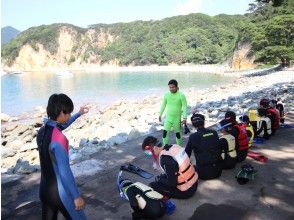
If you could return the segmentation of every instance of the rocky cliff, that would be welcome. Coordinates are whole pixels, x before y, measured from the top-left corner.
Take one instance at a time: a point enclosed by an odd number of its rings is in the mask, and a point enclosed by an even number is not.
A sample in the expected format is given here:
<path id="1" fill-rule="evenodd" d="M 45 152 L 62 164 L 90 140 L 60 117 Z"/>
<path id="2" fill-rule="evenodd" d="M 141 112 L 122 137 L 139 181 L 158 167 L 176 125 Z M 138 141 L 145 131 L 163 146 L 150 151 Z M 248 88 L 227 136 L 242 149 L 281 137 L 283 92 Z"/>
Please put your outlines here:
<path id="1" fill-rule="evenodd" d="M 137 21 L 128 23 L 104 24 L 93 25 L 88 28 L 82 28 L 69 24 L 56 24 L 33 27 L 23 32 L 16 38 L 2 48 L 1 52 L 3 69 L 7 71 L 17 70 L 28 71 L 53 71 L 63 69 L 79 69 L 81 70 L 95 68 L 104 65 L 134 66 L 179 64 L 177 65 L 190 64 L 219 64 L 231 60 L 230 64 L 233 70 L 239 70 L 253 67 L 254 56 L 250 56 L 250 52 L 251 48 L 250 44 L 238 43 L 241 34 L 239 26 L 248 24 L 249 20 L 243 16 L 237 16 L 221 15 L 212 17 L 201 14 L 193 14 L 185 16 L 179 16 L 168 18 L 158 21 Z"/>
<path id="2" fill-rule="evenodd" d="M 233 54 L 232 58 L 230 62 L 230 66 L 232 70 L 238 70 L 251 69 L 255 67 L 256 66 L 254 63 L 255 57 L 251 52 L 251 44 L 249 43 L 242 43 L 244 44 L 239 43 L 236 48 L 236 49 Z"/>
<path id="3" fill-rule="evenodd" d="M 57 52 L 53 54 L 45 48 L 43 44 L 38 43 L 34 46 L 28 43 L 21 46 L 18 55 L 14 61 L 9 65 L 5 58 L 3 61 L 3 69 L 8 70 L 39 71 L 51 71 L 64 68 L 69 69 L 81 68 L 93 65 L 100 65 L 100 59 L 98 54 L 93 53 L 93 50 L 89 50 L 89 48 L 95 48 L 98 50 L 106 46 L 108 42 L 113 42 L 114 38 L 112 35 L 106 32 L 89 29 L 84 33 L 79 33 L 76 29 L 65 26 L 60 27 L 57 35 L 56 44 Z"/>

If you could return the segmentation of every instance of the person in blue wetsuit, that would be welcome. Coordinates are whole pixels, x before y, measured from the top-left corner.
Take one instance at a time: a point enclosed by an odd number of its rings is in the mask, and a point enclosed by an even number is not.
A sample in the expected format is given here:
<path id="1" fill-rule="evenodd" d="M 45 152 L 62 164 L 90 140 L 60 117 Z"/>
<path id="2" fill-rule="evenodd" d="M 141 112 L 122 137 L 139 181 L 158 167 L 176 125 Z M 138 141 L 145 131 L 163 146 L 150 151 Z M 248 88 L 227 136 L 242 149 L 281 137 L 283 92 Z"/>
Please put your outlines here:
<path id="1" fill-rule="evenodd" d="M 66 219 L 81 220 L 87 219 L 84 212 L 85 203 L 77 188 L 74 177 L 69 164 L 68 145 L 68 141 L 61 131 L 69 126 L 80 116 L 88 112 L 88 107 L 81 107 L 79 112 L 71 116 L 74 107 L 71 99 L 66 94 L 52 94 L 48 100 L 47 111 L 48 119 L 43 127 L 39 131 L 37 137 L 37 143 L 39 152 L 41 171 L 40 191 L 39 192 L 40 198 L 42 205 L 42 220 L 55 220 L 60 212 Z"/>

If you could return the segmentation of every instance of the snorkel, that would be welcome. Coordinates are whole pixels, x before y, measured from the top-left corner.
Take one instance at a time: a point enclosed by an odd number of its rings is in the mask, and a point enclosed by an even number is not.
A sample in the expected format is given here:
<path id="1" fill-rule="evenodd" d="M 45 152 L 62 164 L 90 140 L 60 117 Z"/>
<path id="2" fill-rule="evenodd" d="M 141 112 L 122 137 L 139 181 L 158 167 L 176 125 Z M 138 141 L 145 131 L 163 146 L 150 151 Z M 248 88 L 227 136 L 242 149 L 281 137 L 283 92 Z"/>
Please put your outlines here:
<path id="1" fill-rule="evenodd" d="M 154 148 L 150 146 L 146 146 L 145 149 L 145 151 L 144 151 L 146 155 L 150 156 L 148 157 L 152 156 L 154 160 L 157 164 L 159 163 L 158 158 L 159 157 L 155 154 L 154 149 Z"/>

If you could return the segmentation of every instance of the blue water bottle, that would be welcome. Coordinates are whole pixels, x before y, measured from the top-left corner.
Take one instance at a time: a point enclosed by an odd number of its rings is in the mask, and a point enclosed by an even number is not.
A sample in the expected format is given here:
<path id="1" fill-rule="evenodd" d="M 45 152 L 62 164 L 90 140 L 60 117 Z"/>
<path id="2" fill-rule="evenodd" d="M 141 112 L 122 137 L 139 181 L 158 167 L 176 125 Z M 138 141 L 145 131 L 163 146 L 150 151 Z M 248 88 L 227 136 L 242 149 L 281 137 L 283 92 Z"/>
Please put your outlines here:
<path id="1" fill-rule="evenodd" d="M 167 200 L 166 205 L 166 214 L 169 215 L 173 214 L 176 208 L 176 207 L 175 203 L 170 200 Z"/>

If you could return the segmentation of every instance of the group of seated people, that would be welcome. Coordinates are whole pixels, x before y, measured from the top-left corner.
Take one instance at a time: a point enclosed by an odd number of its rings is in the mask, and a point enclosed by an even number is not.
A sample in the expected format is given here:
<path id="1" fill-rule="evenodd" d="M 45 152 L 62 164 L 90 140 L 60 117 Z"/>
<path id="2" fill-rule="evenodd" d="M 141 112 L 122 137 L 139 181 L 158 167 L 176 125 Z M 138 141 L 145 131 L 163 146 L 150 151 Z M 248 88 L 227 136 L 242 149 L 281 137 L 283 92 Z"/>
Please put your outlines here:
<path id="1" fill-rule="evenodd" d="M 247 156 L 248 150 L 253 144 L 254 137 L 258 136 L 267 139 L 275 133 L 279 126 L 280 121 L 284 124 L 283 113 L 279 110 L 282 108 L 276 106 L 280 102 L 272 102 L 267 99 L 260 100 L 260 107 L 255 111 L 257 114 L 253 119 L 257 121 L 250 120 L 250 116 L 244 115 L 240 117 L 238 122 L 236 118 L 236 114 L 232 111 L 226 111 L 224 119 L 219 122 L 219 129 L 220 135 L 216 130 L 205 128 L 205 115 L 194 113 L 191 118 L 192 125 L 198 130 L 189 136 L 188 142 L 185 148 L 175 144 L 162 146 L 162 144 L 156 137 L 150 136 L 146 137 L 141 145 L 146 154 L 151 156 L 160 168 L 162 174 L 156 177 L 154 181 L 149 184 L 152 189 L 160 194 L 160 199 L 157 199 L 159 209 L 152 208 L 152 213 L 143 208 L 134 207 L 133 219 L 139 219 L 143 217 L 154 218 L 158 218 L 164 214 L 165 203 L 162 203 L 163 199 L 175 198 L 180 199 L 186 199 L 192 197 L 197 189 L 198 179 L 207 180 L 214 179 L 220 177 L 223 169 L 233 169 L 237 163 L 245 160 Z M 192 164 L 190 158 L 193 151 L 196 161 L 196 166 Z M 145 200 L 145 208 L 147 199 L 152 200 L 154 205 L 154 199 L 146 198 L 147 193 L 143 193 Z M 153 211 L 158 209 L 158 212 Z"/>
<path id="2" fill-rule="evenodd" d="M 247 156 L 248 150 L 253 144 L 254 137 L 259 137 L 267 139 L 274 135 L 279 126 L 280 122 L 284 123 L 283 104 L 279 101 L 270 101 L 267 99 L 260 100 L 260 106 L 257 110 L 249 111 L 249 116 L 245 115 L 239 117 L 239 122 L 237 121 L 236 114 L 232 111 L 226 111 L 224 119 L 219 122 L 218 126 L 218 130 L 209 129 L 205 127 L 205 115 L 194 113 L 191 118 L 192 125 L 196 128 L 196 132 L 191 134 L 185 148 L 175 144 L 162 146 L 162 144 L 156 137 L 150 136 L 146 137 L 142 144 L 142 148 L 145 153 L 153 158 L 155 162 L 160 168 L 162 174 L 156 177 L 154 181 L 150 183 L 147 192 L 158 192 L 156 200 L 155 194 L 151 197 L 141 189 L 140 199 L 144 198 L 143 207 L 139 208 L 140 204 L 139 199 L 136 199 L 132 206 L 134 210 L 133 219 L 150 218 L 157 218 L 164 215 L 165 203 L 169 198 L 186 199 L 192 197 L 196 192 L 198 183 L 198 179 L 207 180 L 214 179 L 220 177 L 223 169 L 233 169 L 237 163 L 245 160 Z M 193 151 L 196 161 L 196 165 L 192 164 L 190 158 Z M 131 192 L 130 187 L 127 194 L 137 194 Z M 137 190 L 143 187 L 136 187 L 133 189 Z"/>

